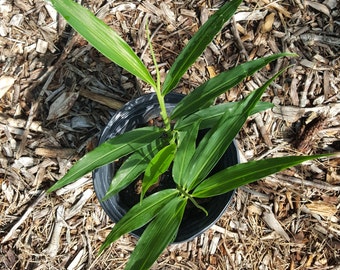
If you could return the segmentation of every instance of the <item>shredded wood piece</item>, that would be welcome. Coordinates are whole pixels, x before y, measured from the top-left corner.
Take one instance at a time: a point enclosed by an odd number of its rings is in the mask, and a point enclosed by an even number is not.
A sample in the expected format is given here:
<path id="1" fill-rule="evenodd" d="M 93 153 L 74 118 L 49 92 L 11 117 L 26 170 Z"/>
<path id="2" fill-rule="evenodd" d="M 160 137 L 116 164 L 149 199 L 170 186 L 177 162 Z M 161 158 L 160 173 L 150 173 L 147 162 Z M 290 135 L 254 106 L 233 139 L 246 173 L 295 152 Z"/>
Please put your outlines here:
<path id="1" fill-rule="evenodd" d="M 65 211 L 64 206 L 61 205 L 57 207 L 56 212 L 56 218 L 54 224 L 54 226 L 51 238 L 47 247 L 44 251 L 48 256 L 54 257 L 56 256 L 59 250 L 59 245 L 61 236 L 61 232 L 64 225 L 64 215 Z"/>

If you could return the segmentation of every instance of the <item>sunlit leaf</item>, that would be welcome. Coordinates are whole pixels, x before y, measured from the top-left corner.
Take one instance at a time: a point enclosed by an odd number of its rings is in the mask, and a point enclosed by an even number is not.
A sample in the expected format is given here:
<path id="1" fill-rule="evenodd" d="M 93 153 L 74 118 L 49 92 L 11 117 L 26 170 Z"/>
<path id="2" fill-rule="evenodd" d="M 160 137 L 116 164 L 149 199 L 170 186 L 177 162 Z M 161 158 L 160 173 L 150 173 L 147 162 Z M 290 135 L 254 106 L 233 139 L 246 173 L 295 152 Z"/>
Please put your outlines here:
<path id="1" fill-rule="evenodd" d="M 178 132 L 178 148 L 174 160 L 172 171 L 174 181 L 182 187 L 185 181 L 186 181 L 183 175 L 195 151 L 196 147 L 196 140 L 198 132 L 200 125 L 200 120 L 193 122 L 185 130 Z"/>
<path id="2" fill-rule="evenodd" d="M 125 41 L 112 29 L 87 9 L 80 5 L 76 2 L 71 0 L 50 0 L 53 6 L 79 34 L 83 36 L 88 42 L 106 57 L 132 74 L 156 88 L 156 84 L 147 69 L 139 58 Z"/>
<path id="3" fill-rule="evenodd" d="M 230 102 L 217 105 L 201 110 L 183 119 L 180 119 L 176 122 L 175 127 L 176 130 L 183 130 L 188 128 L 196 122 L 200 122 L 200 129 L 210 128 L 216 124 L 220 119 L 223 114 L 229 111 L 230 115 L 235 115 L 234 113 L 235 109 L 239 106 L 239 101 L 237 102 Z M 275 106 L 269 102 L 260 102 L 256 104 L 256 105 L 250 113 L 252 115 L 265 110 L 273 108 Z"/>
<path id="4" fill-rule="evenodd" d="M 217 33 L 221 30 L 224 24 L 229 20 L 236 10 L 242 1 L 243 0 L 233 0 L 223 5 L 219 10 L 215 12 L 190 40 L 188 43 L 178 56 L 169 71 L 167 75 L 163 85 L 162 94 L 165 95 L 171 91 L 178 83 L 181 78 L 188 69 L 196 60 L 203 52 L 208 45 L 213 39 Z"/>
<path id="5" fill-rule="evenodd" d="M 141 173 L 144 172 L 152 158 L 154 157 L 156 153 L 164 147 L 168 142 L 162 139 L 158 139 L 144 146 L 132 154 L 121 166 L 117 171 L 113 179 L 107 192 L 102 201 L 106 200 L 126 187 L 140 176 Z"/>
<path id="6" fill-rule="evenodd" d="M 267 65 L 269 63 L 279 58 L 286 56 L 295 56 L 295 54 L 285 53 L 281 53 L 266 57 L 244 63 L 233 68 L 227 71 L 221 73 L 198 87 L 192 92 L 180 101 L 172 112 L 171 117 L 173 119 L 177 119 L 181 117 L 195 112 L 201 109 L 202 105 L 206 103 L 207 100 L 211 100 L 215 98 L 229 90 L 238 84 L 246 78 Z"/>
<path id="7" fill-rule="evenodd" d="M 322 155 L 304 156 L 292 156 L 252 161 L 245 163 L 238 164 L 223 170 L 208 178 L 197 186 L 192 195 L 193 197 L 200 198 L 212 197 L 229 191 L 258 180 L 269 175 L 273 174 L 293 166 L 295 166 L 305 161 L 318 158 L 330 156 L 327 154 Z"/>
<path id="8" fill-rule="evenodd" d="M 173 141 L 170 144 L 166 146 L 157 153 L 152 159 L 147 166 L 145 170 L 144 177 L 142 183 L 142 190 L 141 197 L 143 198 L 147 190 L 153 185 L 157 182 L 160 175 L 167 171 L 174 158 L 176 150 L 176 145 Z"/>
<path id="9" fill-rule="evenodd" d="M 161 210 L 155 218 L 147 227 L 138 242 L 126 266 L 125 270 L 145 270 L 149 269 L 163 251 L 175 238 L 177 234 L 179 226 L 182 220 L 183 215 L 187 202 L 187 198 L 177 197 L 168 202 Z"/>
<path id="10" fill-rule="evenodd" d="M 112 162 L 139 149 L 140 148 L 158 138 L 163 134 L 163 130 L 156 127 L 145 127 L 130 131 L 110 139 L 100 145 L 90 152 L 88 153 L 72 166 L 70 170 L 56 183 L 47 192 L 51 192 L 71 183 L 75 181 L 86 174 L 99 167 Z"/>
<path id="11" fill-rule="evenodd" d="M 284 70 L 282 70 L 269 80 L 262 86 L 247 96 L 244 100 L 240 101 L 238 106 L 236 107 L 233 115 L 230 115 L 228 111 L 220 118 L 219 122 L 209 130 L 200 143 L 185 172 L 184 177 L 187 179 L 185 187 L 190 190 L 200 183 L 207 176 L 223 155 L 241 128 L 261 97 L 263 93 L 273 80 L 279 76 Z"/>
<path id="12" fill-rule="evenodd" d="M 178 191 L 174 189 L 167 189 L 162 191 L 155 193 L 146 198 L 141 202 L 132 207 L 113 228 L 100 248 L 99 253 L 106 249 L 109 245 L 118 239 L 122 235 L 140 228 L 152 220 L 155 216 L 159 214 L 161 209 L 171 201 L 178 195 Z"/>

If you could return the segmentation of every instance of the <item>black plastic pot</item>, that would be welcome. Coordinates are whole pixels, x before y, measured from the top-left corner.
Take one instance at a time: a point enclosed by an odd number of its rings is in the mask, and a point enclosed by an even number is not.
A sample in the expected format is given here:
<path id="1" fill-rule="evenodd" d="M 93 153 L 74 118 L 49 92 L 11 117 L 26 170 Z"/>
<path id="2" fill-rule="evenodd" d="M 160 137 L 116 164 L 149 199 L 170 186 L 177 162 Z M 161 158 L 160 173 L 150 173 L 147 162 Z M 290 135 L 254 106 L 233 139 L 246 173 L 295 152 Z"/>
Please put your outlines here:
<path id="1" fill-rule="evenodd" d="M 156 94 L 147 94 L 129 102 L 111 118 L 100 138 L 100 144 L 108 139 L 138 127 L 145 126 L 149 120 L 159 116 L 160 110 L 158 104 Z M 198 202 L 208 211 L 209 215 L 207 216 L 200 210 L 192 205 L 188 204 L 176 238 L 173 243 L 188 241 L 201 234 L 217 222 L 228 206 L 234 193 L 234 191 Z M 132 195 L 124 190 L 115 196 L 101 203 L 102 207 L 107 214 L 114 222 L 118 222 L 132 206 L 134 201 L 139 200 L 139 194 Z M 103 198 L 110 184 L 115 172 L 114 163 L 104 166 L 94 171 L 93 176 L 94 189 L 99 200 Z M 225 168 L 239 163 L 238 150 L 233 142 L 211 173 L 215 173 Z M 179 94 L 169 93 L 165 99 L 167 111 L 171 112 L 176 105 L 184 96 Z M 133 232 L 132 234 L 138 237 L 143 233 L 144 227 Z M 171 178 L 171 173 L 164 177 Z M 136 196 L 136 198 L 132 198 L 128 196 Z"/>

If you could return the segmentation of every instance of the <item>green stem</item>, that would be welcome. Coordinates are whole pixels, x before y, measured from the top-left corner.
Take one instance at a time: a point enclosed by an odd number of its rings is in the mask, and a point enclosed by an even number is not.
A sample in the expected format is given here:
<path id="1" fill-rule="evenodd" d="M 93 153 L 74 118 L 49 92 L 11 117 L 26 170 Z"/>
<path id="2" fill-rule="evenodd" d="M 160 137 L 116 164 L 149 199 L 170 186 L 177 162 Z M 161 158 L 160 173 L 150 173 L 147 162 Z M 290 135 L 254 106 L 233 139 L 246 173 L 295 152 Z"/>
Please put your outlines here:
<path id="1" fill-rule="evenodd" d="M 188 198 L 194 205 L 194 206 L 203 211 L 206 215 L 207 217 L 208 215 L 208 213 L 206 209 L 198 204 L 194 198 L 187 192 L 181 187 L 179 186 L 177 186 L 177 188 L 183 196 Z"/>
<path id="2" fill-rule="evenodd" d="M 160 114 L 163 120 L 165 127 L 165 129 L 167 132 L 171 130 L 170 121 L 166 109 L 164 97 L 161 93 L 161 86 L 160 73 L 156 59 L 151 41 L 150 34 L 148 26 L 148 21 L 146 24 L 147 37 L 151 55 L 153 60 L 156 72 L 156 87 L 155 89 L 159 105 L 160 105 L 160 110 L 161 110 Z"/>

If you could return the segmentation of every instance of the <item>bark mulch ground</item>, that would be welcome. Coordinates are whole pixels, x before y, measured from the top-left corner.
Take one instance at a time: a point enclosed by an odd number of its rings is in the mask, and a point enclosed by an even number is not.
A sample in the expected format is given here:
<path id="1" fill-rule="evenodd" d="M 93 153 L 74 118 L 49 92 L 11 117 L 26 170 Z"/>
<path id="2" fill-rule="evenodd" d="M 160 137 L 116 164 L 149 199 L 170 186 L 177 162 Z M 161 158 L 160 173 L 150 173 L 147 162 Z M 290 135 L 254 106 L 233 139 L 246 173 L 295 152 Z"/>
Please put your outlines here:
<path id="1" fill-rule="evenodd" d="M 66 172 L 75 161 L 96 145 L 98 135 L 113 113 L 129 100 L 152 90 L 120 68 L 111 63 L 89 45 L 65 23 L 48 4 L 40 0 L 13 1 L 0 0 L 0 242 L 0 269 L 122 269 L 135 245 L 136 239 L 126 234 L 101 256 L 97 256 L 98 249 L 113 225 L 100 207 L 93 190 L 90 174 L 74 184 L 48 195 L 44 192 Z M 263 100 L 272 101 L 276 107 L 249 119 L 237 138 L 242 161 L 293 154 L 303 154 L 340 151 L 340 4 L 338 0 L 294 0 L 284 1 L 262 0 L 245 0 L 233 18 L 184 77 L 176 91 L 186 93 L 209 78 L 242 62 L 282 51 L 296 52 L 299 57 L 277 61 L 219 98 L 218 102 L 236 101 L 263 83 L 269 76 L 285 66 L 291 65 L 264 95 Z M 340 269 L 340 172 L 340 158 L 335 158 L 309 162 L 262 180 L 238 190 L 230 207 L 216 225 L 191 242 L 170 246 L 161 256 L 152 269 Z M 145 25 L 149 20 L 153 44 L 163 77 L 180 50 L 220 3 L 214 0 L 204 1 L 119 1 L 86 0 L 82 2 L 125 38 L 153 72 L 154 68 L 146 42 Z"/>

